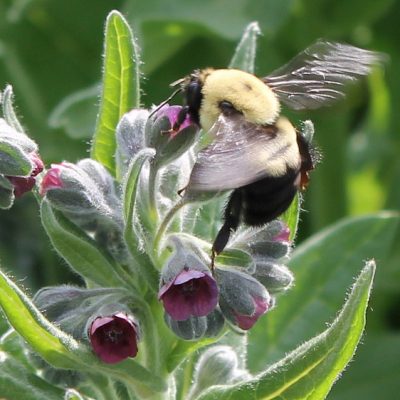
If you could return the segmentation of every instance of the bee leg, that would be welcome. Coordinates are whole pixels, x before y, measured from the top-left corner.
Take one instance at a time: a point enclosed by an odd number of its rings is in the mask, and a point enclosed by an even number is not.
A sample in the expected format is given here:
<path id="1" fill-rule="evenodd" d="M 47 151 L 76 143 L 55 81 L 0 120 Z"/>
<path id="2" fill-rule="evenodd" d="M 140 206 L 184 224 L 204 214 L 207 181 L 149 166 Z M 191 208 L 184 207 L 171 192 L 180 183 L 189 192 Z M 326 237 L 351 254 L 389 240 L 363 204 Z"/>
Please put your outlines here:
<path id="1" fill-rule="evenodd" d="M 188 186 L 187 184 L 186 186 L 185 186 L 177 191 L 177 194 L 181 197 L 183 197 L 182 192 L 184 192 Z"/>
<path id="2" fill-rule="evenodd" d="M 212 249 L 211 260 L 211 271 L 214 272 L 214 265 L 215 257 L 224 250 L 229 240 L 231 233 L 235 231 L 239 225 L 240 221 L 242 206 L 242 194 L 240 190 L 236 189 L 232 194 L 226 206 L 224 214 L 224 223 L 220 229 L 213 243 Z"/>

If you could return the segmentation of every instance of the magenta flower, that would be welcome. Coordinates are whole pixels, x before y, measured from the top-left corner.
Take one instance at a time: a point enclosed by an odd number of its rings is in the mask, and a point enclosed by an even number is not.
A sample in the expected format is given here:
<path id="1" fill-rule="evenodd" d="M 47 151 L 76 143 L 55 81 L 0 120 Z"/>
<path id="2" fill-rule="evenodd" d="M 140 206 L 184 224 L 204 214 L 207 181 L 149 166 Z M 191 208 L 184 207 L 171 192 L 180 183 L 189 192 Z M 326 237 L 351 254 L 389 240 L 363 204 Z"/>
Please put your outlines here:
<path id="1" fill-rule="evenodd" d="M 224 316 L 228 321 L 244 330 L 250 329 L 257 321 L 265 313 L 272 307 L 273 301 L 270 295 L 266 289 L 258 280 L 246 273 L 232 268 L 225 267 L 224 269 L 219 268 L 215 271 L 220 289 L 220 295 L 219 302 L 220 308 Z"/>
<path id="2" fill-rule="evenodd" d="M 63 162 L 59 164 L 51 164 L 51 168 L 47 171 L 42 180 L 40 187 L 40 195 L 42 196 L 46 195 L 47 191 L 49 190 L 63 188 L 64 184 L 61 178 L 62 171 L 66 168 L 72 168 L 76 167 L 72 164 L 67 162 Z"/>
<path id="3" fill-rule="evenodd" d="M 117 363 L 129 357 L 135 357 L 138 351 L 137 343 L 138 339 L 138 326 L 129 316 L 123 313 L 118 313 L 111 316 L 101 317 L 96 318 L 92 323 L 89 329 L 89 337 L 93 350 L 102 361 L 110 364 Z"/>
<path id="4" fill-rule="evenodd" d="M 11 182 L 14 187 L 14 193 L 15 197 L 21 197 L 25 193 L 31 191 L 35 185 L 36 180 L 35 178 L 39 173 L 43 171 L 44 165 L 37 153 L 31 153 L 30 156 L 32 162 L 34 166 L 30 175 L 30 176 L 26 177 L 12 176 L 7 176 L 8 180 Z"/>
<path id="5" fill-rule="evenodd" d="M 263 297 L 253 297 L 254 307 L 255 305 L 254 314 L 250 315 L 239 314 L 237 311 L 233 310 L 234 317 L 238 326 L 243 330 L 247 330 L 251 329 L 253 325 L 257 322 L 258 318 L 267 312 L 270 307 L 269 301 Z"/>
<path id="6" fill-rule="evenodd" d="M 276 235 L 274 236 L 272 240 L 276 242 L 289 242 L 290 236 L 290 231 L 289 227 L 285 224 L 282 224 L 282 228 L 280 232 Z"/>
<path id="7" fill-rule="evenodd" d="M 160 118 L 165 116 L 169 118 L 170 123 L 172 129 L 173 128 L 178 119 L 178 116 L 182 108 L 181 106 L 174 106 L 164 105 L 157 113 L 157 117 Z M 171 131 L 170 137 L 173 138 L 182 130 L 192 124 L 189 114 L 187 114 L 183 122 L 179 127 L 179 129 L 175 131 L 175 130 Z"/>
<path id="8" fill-rule="evenodd" d="M 159 292 L 159 299 L 162 300 L 165 310 L 173 320 L 180 321 L 187 320 L 190 316 L 200 317 L 208 315 L 216 306 L 218 302 L 218 287 L 216 282 L 208 271 L 202 271 L 191 269 L 186 267 L 170 281 L 162 286 Z"/>

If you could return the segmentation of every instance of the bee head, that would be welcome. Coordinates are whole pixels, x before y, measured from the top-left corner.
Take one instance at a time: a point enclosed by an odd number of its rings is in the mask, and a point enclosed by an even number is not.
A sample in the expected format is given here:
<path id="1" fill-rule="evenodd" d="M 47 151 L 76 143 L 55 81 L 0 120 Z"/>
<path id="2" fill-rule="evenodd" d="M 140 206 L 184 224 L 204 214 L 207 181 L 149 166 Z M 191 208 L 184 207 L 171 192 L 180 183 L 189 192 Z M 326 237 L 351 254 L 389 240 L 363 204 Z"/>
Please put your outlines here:
<path id="1" fill-rule="evenodd" d="M 209 68 L 207 69 L 199 70 L 195 70 L 190 74 L 183 78 L 171 84 L 171 86 L 179 86 L 182 92 L 184 97 L 185 105 L 188 109 L 188 112 L 193 122 L 200 124 L 200 119 L 199 115 L 201 104 L 203 99 L 203 95 L 202 91 L 206 78 L 210 75 L 213 70 Z"/>

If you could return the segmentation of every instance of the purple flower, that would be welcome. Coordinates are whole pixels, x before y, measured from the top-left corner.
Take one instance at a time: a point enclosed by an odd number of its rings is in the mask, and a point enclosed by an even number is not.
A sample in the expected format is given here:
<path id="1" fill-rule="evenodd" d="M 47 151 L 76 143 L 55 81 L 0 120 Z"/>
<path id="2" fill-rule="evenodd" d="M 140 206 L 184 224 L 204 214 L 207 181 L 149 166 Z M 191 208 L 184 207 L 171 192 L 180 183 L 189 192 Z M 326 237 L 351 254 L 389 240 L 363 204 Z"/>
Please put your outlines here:
<path id="1" fill-rule="evenodd" d="M 126 314 L 122 313 L 118 313 L 111 316 L 101 317 L 96 318 L 92 323 L 89 329 L 89 336 L 93 350 L 102 361 L 110 364 L 117 363 L 129 357 L 135 357 L 138 351 L 137 343 L 138 339 L 138 325 Z"/>
<path id="2" fill-rule="evenodd" d="M 173 279 L 163 285 L 160 289 L 158 298 L 163 302 L 165 310 L 173 320 L 180 321 L 186 320 L 192 316 L 197 317 L 207 316 L 216 306 L 218 302 L 218 288 L 216 282 L 208 271 L 202 271 L 191 269 L 184 267 Z"/>
<path id="3" fill-rule="evenodd" d="M 223 269 L 221 268 L 216 269 L 216 275 L 220 289 L 220 296 L 219 303 L 222 313 L 228 321 L 244 330 L 251 329 L 258 319 L 270 309 L 273 303 L 270 295 L 266 289 L 258 280 L 244 272 L 227 267 Z"/>
<path id="4" fill-rule="evenodd" d="M 43 171 L 44 167 L 43 161 L 40 158 L 37 153 L 30 153 L 30 157 L 33 164 L 33 168 L 31 174 L 27 177 L 11 176 L 7 176 L 8 180 L 11 182 L 14 187 L 14 193 L 15 197 L 21 197 L 25 193 L 31 191 L 34 186 L 36 181 L 35 177 L 41 172 Z"/>
<path id="5" fill-rule="evenodd" d="M 270 307 L 269 302 L 270 301 L 263 297 L 254 297 L 252 298 L 255 307 L 252 315 L 248 315 L 240 314 L 236 311 L 233 311 L 234 317 L 238 326 L 243 330 L 247 330 L 251 329 L 253 325 L 257 322 L 258 318 L 267 312 Z"/>
<path id="6" fill-rule="evenodd" d="M 62 188 L 64 185 L 61 178 L 61 174 L 64 168 L 70 168 L 72 167 L 71 163 L 63 162 L 59 164 L 52 164 L 50 169 L 46 173 L 43 178 L 40 187 L 40 195 L 43 196 L 47 193 L 48 190 Z"/>
<path id="7" fill-rule="evenodd" d="M 272 240 L 276 242 L 289 242 L 290 236 L 290 231 L 289 227 L 285 224 L 282 223 L 282 227 L 281 231 L 276 234 L 273 238 Z"/>
<path id="8" fill-rule="evenodd" d="M 179 125 L 178 129 L 174 129 L 175 124 L 177 123 L 179 114 L 182 108 L 181 106 L 174 106 L 164 105 L 157 113 L 157 118 L 166 117 L 170 120 L 171 129 L 170 138 L 174 138 L 180 131 L 192 124 L 189 114 L 187 114 L 183 122 Z"/>

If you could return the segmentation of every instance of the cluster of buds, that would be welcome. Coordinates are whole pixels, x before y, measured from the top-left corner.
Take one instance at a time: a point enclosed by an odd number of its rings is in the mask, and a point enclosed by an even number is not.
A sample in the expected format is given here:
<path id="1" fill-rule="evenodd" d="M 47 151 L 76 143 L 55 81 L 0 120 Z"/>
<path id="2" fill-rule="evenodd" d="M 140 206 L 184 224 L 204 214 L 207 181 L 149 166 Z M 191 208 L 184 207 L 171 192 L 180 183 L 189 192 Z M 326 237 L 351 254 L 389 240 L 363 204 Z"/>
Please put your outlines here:
<path id="1" fill-rule="evenodd" d="M 293 281 L 293 276 L 287 267 L 279 263 L 289 254 L 290 249 L 289 232 L 287 226 L 279 221 L 273 221 L 262 230 L 248 230 L 237 235 L 232 244 L 236 251 L 247 251 L 250 261 L 245 267 L 216 265 L 212 275 L 207 257 L 201 257 L 201 249 L 193 250 L 193 244 L 189 248 L 185 242 L 173 237 L 174 252 L 163 266 L 158 296 L 163 303 L 167 323 L 176 334 L 185 339 L 197 339 L 203 336 L 209 336 L 211 331 L 214 336 L 221 332 L 225 319 L 233 329 L 250 330 L 260 317 L 274 306 L 276 294 L 289 288 Z"/>
<path id="2" fill-rule="evenodd" d="M 12 87 L 8 86 L 0 97 L 2 97 L 3 118 L 0 118 L 0 209 L 7 209 L 11 207 L 16 197 L 20 197 L 25 193 L 31 191 L 35 185 L 37 175 L 43 171 L 44 165 L 38 154 L 38 147 L 36 143 L 26 135 L 21 125 L 13 112 L 12 103 Z"/>
<path id="3" fill-rule="evenodd" d="M 144 109 L 133 110 L 123 116 L 117 128 L 116 137 L 117 147 L 115 157 L 119 178 L 114 177 L 101 163 L 92 159 L 84 159 L 76 163 L 64 162 L 54 164 L 40 176 L 39 193 L 43 201 L 70 221 L 104 254 L 112 259 L 118 271 L 153 270 L 159 277 L 152 283 L 142 276 L 120 277 L 121 286 L 110 281 L 110 287 L 90 283 L 90 289 L 67 286 L 45 288 L 38 292 L 34 300 L 39 309 L 58 326 L 78 340 L 86 341 L 98 357 L 105 363 L 117 363 L 129 357 L 136 357 L 140 348 L 138 339 L 146 338 L 146 331 L 140 327 L 143 316 L 135 300 L 147 293 L 152 293 L 164 307 L 164 322 L 170 329 L 172 334 L 184 340 L 218 337 L 225 330 L 246 331 L 252 328 L 259 318 L 274 306 L 276 294 L 290 286 L 294 277 L 283 264 L 290 251 L 289 230 L 283 222 L 274 221 L 262 228 L 240 230 L 232 237 L 223 254 L 233 253 L 228 264 L 223 256 L 215 258 L 215 269 L 210 270 L 210 236 L 200 234 L 201 221 L 198 216 L 199 204 L 213 197 L 199 194 L 199 198 L 178 198 L 177 191 L 184 187 L 193 165 L 199 129 L 187 116 L 178 128 L 176 123 L 181 117 L 181 107 L 164 105 L 152 113 Z M 23 133 L 11 125 L 10 119 L 0 119 L 0 191 L 9 190 L 16 196 L 32 188 L 36 177 L 43 169 L 36 144 Z M 131 220 L 132 226 L 127 226 L 125 189 L 130 186 L 129 177 L 141 152 L 150 149 L 153 156 L 149 164 L 141 163 L 136 186 L 134 215 Z M 203 364 L 216 364 L 227 357 L 232 361 L 227 371 L 230 380 L 244 372 L 237 368 L 235 356 L 231 349 L 219 348 L 200 359 L 198 370 L 199 377 L 205 374 Z M 172 216 L 172 225 L 162 223 L 172 215 L 171 210 L 179 211 L 182 205 L 187 206 L 186 212 Z M 129 243 L 126 233 L 130 228 L 134 232 L 135 244 Z M 197 219 L 198 223 L 187 223 Z"/>

